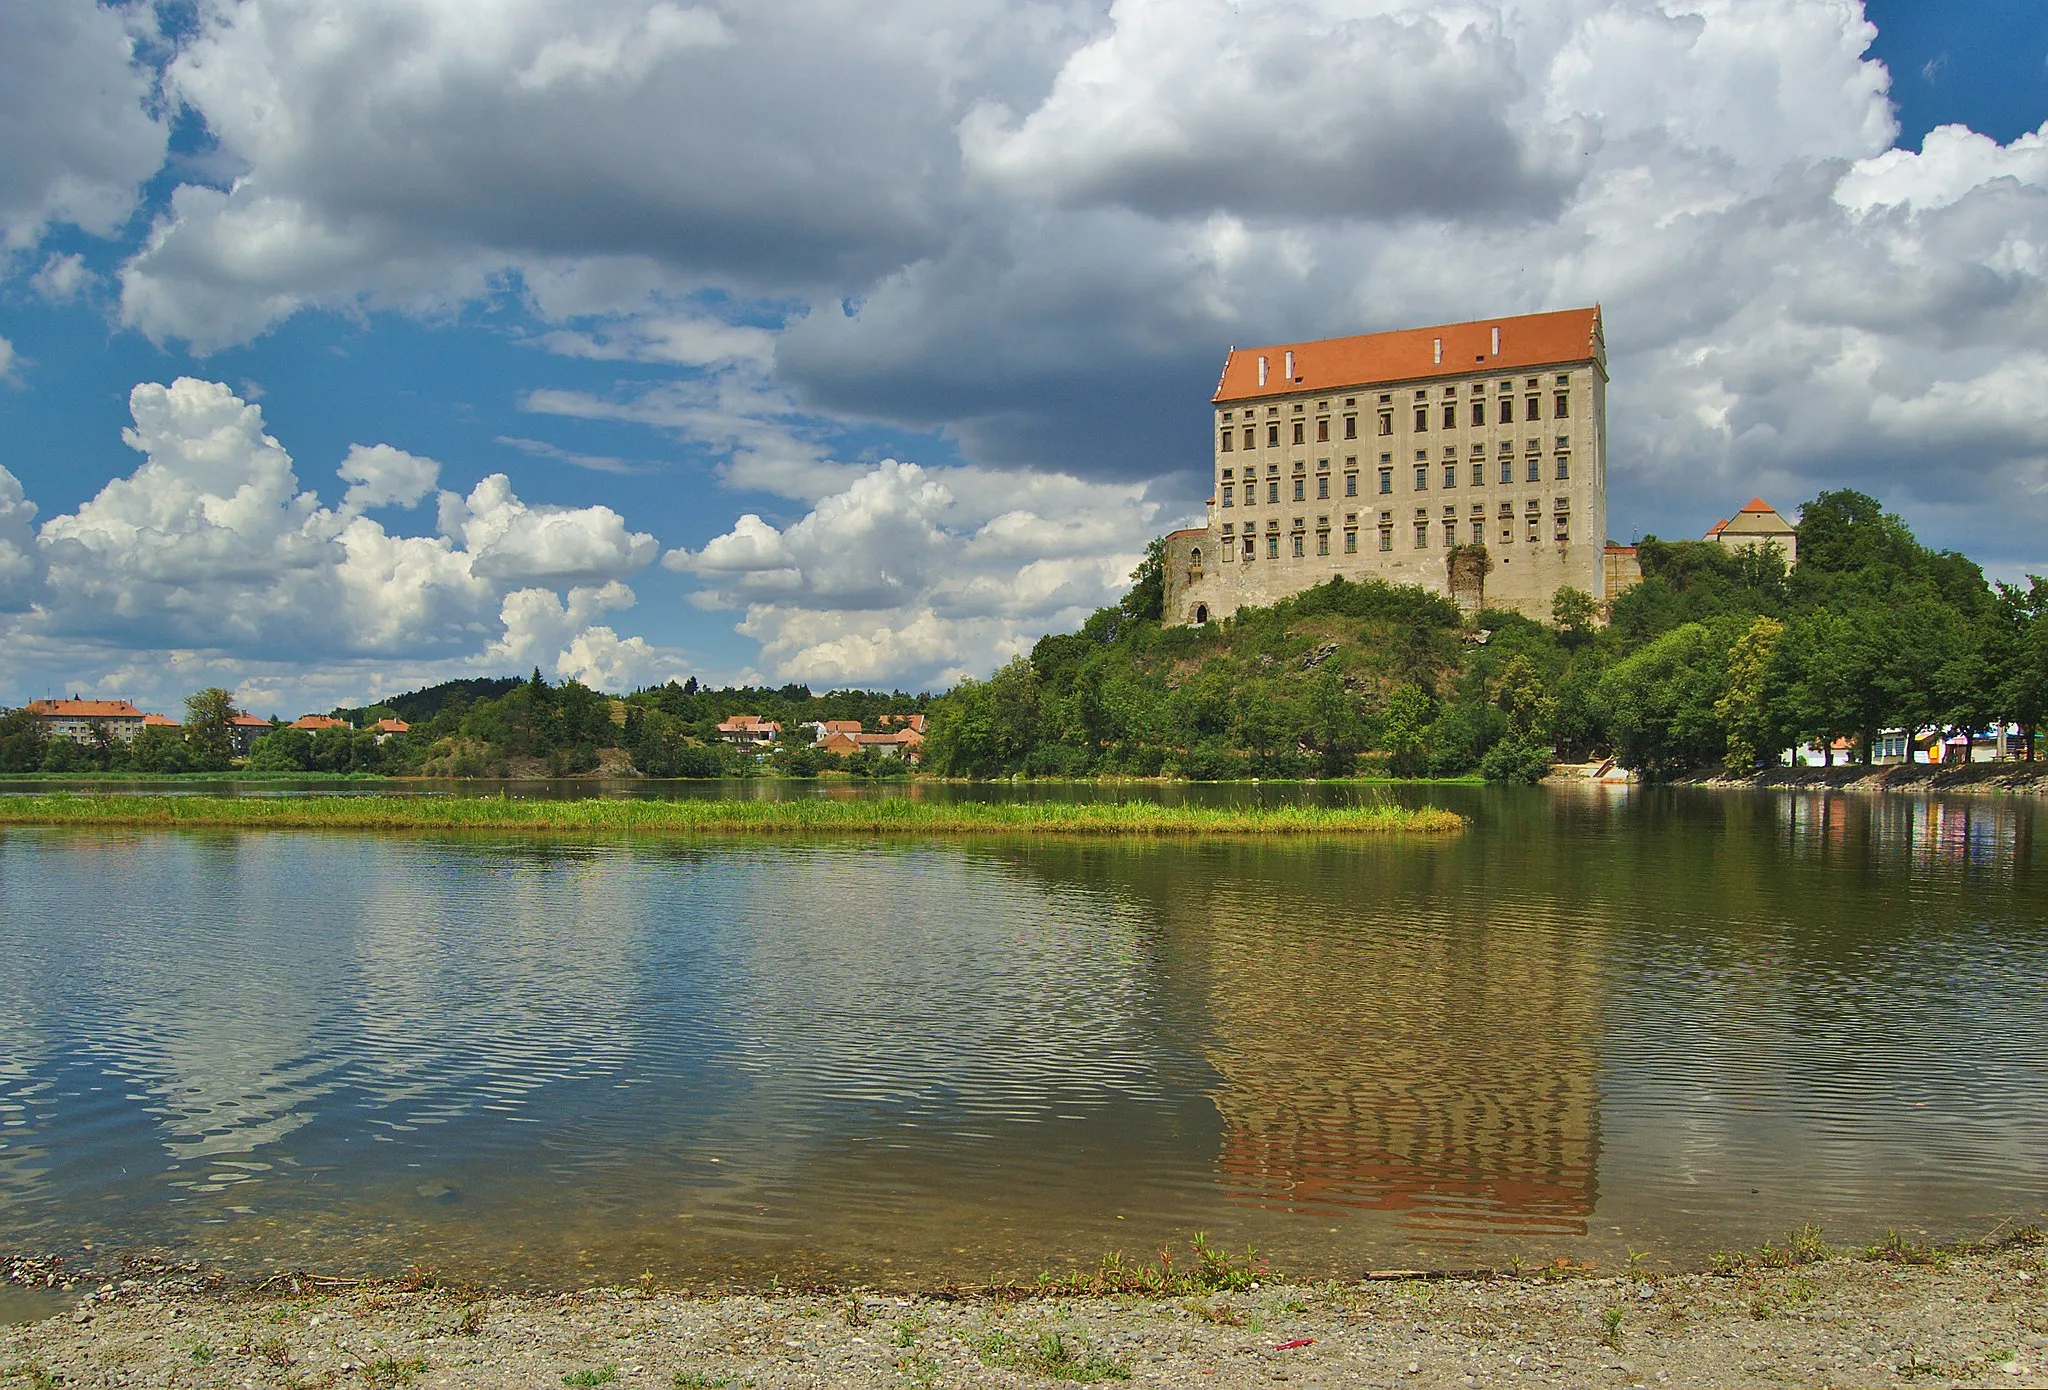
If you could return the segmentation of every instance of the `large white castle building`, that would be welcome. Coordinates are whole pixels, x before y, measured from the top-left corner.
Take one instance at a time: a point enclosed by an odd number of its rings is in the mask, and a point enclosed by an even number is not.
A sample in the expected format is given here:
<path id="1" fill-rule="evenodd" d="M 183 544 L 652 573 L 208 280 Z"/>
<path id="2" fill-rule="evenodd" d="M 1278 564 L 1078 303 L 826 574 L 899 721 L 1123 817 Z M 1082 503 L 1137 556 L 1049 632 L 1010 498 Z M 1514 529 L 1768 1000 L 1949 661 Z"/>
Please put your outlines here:
<path id="1" fill-rule="evenodd" d="M 1547 620 L 1556 591 L 1571 586 L 1599 599 L 1604 591 L 1607 372 L 1600 309 L 1590 308 L 1231 351 L 1213 396 L 1214 479 L 1205 525 L 1166 537 L 1166 624 L 1206 623 L 1246 606 L 1265 605 L 1337 576 L 1414 584 L 1451 597 L 1468 611 L 1502 607 Z"/>

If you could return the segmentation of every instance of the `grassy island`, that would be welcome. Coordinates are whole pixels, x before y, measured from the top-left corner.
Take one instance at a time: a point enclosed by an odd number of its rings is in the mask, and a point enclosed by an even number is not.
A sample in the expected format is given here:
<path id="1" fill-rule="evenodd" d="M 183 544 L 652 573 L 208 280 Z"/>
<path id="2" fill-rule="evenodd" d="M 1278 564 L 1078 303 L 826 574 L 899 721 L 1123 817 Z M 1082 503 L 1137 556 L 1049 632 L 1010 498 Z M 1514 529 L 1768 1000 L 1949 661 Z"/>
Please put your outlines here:
<path id="1" fill-rule="evenodd" d="M 758 800 L 716 799 L 669 801 L 614 799 L 559 800 L 378 796 L 264 798 L 57 794 L 0 796 L 0 825 L 320 829 L 387 831 L 504 831 L 621 834 L 748 834 L 1176 836 L 1331 836 L 1457 833 L 1466 823 L 1449 810 L 1380 804 L 1357 807 L 1206 808 L 1147 803 L 1022 803 L 926 802 L 897 798 Z"/>

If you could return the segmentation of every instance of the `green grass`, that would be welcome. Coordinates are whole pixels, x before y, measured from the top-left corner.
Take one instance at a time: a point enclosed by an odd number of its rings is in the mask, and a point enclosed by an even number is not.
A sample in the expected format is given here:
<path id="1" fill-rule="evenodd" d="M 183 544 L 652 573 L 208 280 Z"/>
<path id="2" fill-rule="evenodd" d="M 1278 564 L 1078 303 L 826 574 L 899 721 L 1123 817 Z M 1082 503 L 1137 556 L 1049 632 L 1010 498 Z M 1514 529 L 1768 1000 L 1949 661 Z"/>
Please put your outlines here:
<path id="1" fill-rule="evenodd" d="M 611 1363 L 597 1368 L 577 1370 L 563 1375 L 560 1380 L 565 1387 L 594 1387 L 611 1383 L 617 1378 L 617 1367 Z"/>
<path id="2" fill-rule="evenodd" d="M 975 1343 L 975 1350 L 984 1364 L 1028 1371 L 1049 1378 L 1081 1383 L 1097 1383 L 1107 1380 L 1130 1380 L 1129 1366 L 1081 1345 L 1072 1344 L 1058 1331 L 1045 1331 L 1027 1341 L 995 1329 Z"/>
<path id="3" fill-rule="evenodd" d="M 896 798 L 757 800 L 538 800 L 394 796 L 254 798 L 76 794 L 0 795 L 0 825 L 465 831 L 482 830 L 616 834 L 748 834 L 1178 836 L 1348 836 L 1398 833 L 1447 834 L 1463 830 L 1464 818 L 1448 810 L 1397 806 L 1230 808 L 1169 806 L 1152 803 L 1011 803 L 927 802 Z"/>

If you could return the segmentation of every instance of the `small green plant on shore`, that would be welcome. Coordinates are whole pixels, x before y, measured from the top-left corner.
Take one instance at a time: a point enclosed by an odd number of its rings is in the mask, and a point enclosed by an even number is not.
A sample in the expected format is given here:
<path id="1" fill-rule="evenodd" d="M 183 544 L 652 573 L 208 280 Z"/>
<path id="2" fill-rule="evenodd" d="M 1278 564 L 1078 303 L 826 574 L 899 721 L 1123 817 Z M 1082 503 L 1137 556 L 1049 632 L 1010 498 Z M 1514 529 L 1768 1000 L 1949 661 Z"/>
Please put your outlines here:
<path id="1" fill-rule="evenodd" d="M 913 1351 L 898 1359 L 895 1368 L 914 1385 L 922 1387 L 935 1385 L 938 1378 L 939 1368 L 936 1362 L 922 1353 Z"/>
<path id="2" fill-rule="evenodd" d="M 282 1336 L 273 1336 L 258 1342 L 246 1344 L 249 1355 L 274 1367 L 281 1368 L 290 1365 L 291 1357 L 288 1344 Z"/>
<path id="3" fill-rule="evenodd" d="M 216 1349 L 204 1342 L 196 1342 L 189 1348 L 189 1357 L 194 1364 L 202 1366 L 210 1364 L 217 1356 Z"/>
<path id="4" fill-rule="evenodd" d="M 1879 1241 L 1866 1248 L 1862 1256 L 1867 1260 L 1904 1265 L 1925 1266 L 1939 1270 L 1947 1267 L 1949 1256 L 1942 1250 L 1932 1245 L 1910 1240 L 1893 1228 Z"/>
<path id="5" fill-rule="evenodd" d="M 1109 1380 L 1128 1380 L 1132 1376 L 1128 1365 L 1081 1345 L 1076 1346 L 1057 1330 L 1047 1330 L 1028 1340 L 995 1329 L 973 1344 L 978 1356 L 987 1365 L 1028 1371 L 1049 1378 L 1081 1383 L 1096 1383 Z"/>
<path id="6" fill-rule="evenodd" d="M 617 1366 L 609 1363 L 599 1367 L 582 1369 L 564 1374 L 561 1379 L 563 1385 L 571 1387 L 593 1387 L 612 1383 L 617 1377 Z"/>
<path id="7" fill-rule="evenodd" d="M 1788 1269 L 1825 1261 L 1835 1253 L 1826 1243 L 1819 1227 L 1807 1222 L 1786 1235 L 1781 1242 L 1766 1241 L 1752 1251 L 1716 1252 L 1711 1258 L 1711 1266 L 1715 1273 L 1731 1274 L 1753 1269 Z"/>
<path id="8" fill-rule="evenodd" d="M 735 1378 L 731 1376 L 713 1377 L 705 1372 L 693 1370 L 677 1370 L 672 1377 L 672 1384 L 676 1390 L 722 1390 L 734 1384 Z"/>
<path id="9" fill-rule="evenodd" d="M 1054 1297 L 1094 1297 L 1130 1295 L 1158 1298 L 1193 1296 L 1216 1292 L 1244 1292 L 1257 1288 L 1262 1280 L 1271 1281 L 1272 1270 L 1249 1245 L 1240 1259 L 1210 1244 L 1205 1234 L 1197 1233 L 1190 1242 L 1195 1257 L 1191 1265 L 1177 1268 L 1172 1251 L 1162 1248 L 1156 1262 L 1128 1261 L 1121 1251 L 1105 1254 L 1094 1271 L 1042 1272 L 1030 1289 L 1015 1292 Z"/>
<path id="10" fill-rule="evenodd" d="M 906 1348 L 914 1345 L 918 1337 L 929 1324 L 929 1314 L 919 1312 L 910 1314 L 896 1321 L 892 1328 L 891 1339 L 895 1345 Z"/>
<path id="11" fill-rule="evenodd" d="M 842 1316 L 849 1327 L 858 1328 L 867 1326 L 872 1320 L 863 1298 L 858 1293 L 847 1297 L 842 1309 Z"/>
<path id="12" fill-rule="evenodd" d="M 365 1376 L 371 1385 L 381 1387 L 396 1387 L 409 1384 L 430 1369 L 426 1359 L 419 1357 L 399 1358 L 384 1356 L 370 1362 L 364 1369 Z"/>
<path id="13" fill-rule="evenodd" d="M 39 1362 L 27 1362 L 13 1365 L 0 1370 L 0 1380 L 13 1381 L 25 1381 L 29 1390 L 55 1390 L 63 1384 L 62 1377 L 50 1371 Z"/>
<path id="14" fill-rule="evenodd" d="M 1623 1309 L 1618 1306 L 1610 1306 L 1601 1313 L 1601 1332 L 1599 1338 L 1601 1344 L 1616 1350 L 1621 1349 L 1622 1341 Z"/>

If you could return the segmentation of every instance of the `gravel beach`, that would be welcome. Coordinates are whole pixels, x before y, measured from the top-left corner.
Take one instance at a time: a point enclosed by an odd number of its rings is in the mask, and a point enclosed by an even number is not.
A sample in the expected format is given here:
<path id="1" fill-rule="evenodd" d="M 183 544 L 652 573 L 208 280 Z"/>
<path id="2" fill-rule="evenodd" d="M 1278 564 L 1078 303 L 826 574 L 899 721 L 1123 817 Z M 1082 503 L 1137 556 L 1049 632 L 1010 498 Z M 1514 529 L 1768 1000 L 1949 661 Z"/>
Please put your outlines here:
<path id="1" fill-rule="evenodd" d="M 1397 1279 L 1266 1287 L 1173 1298 L 1010 1298 L 988 1295 L 906 1297 L 858 1291 L 761 1296 L 613 1289 L 536 1296 L 390 1282 L 331 1286 L 285 1275 L 258 1289 L 199 1277 L 154 1276 L 72 1284 L 68 1311 L 0 1329 L 0 1387 L 561 1387 L 1041 1386 L 1061 1381 L 1197 1386 L 1687 1386 L 2048 1385 L 2048 1263 L 2040 1246 L 2017 1245 L 1914 1263 L 1838 1256 L 1792 1267 L 1654 1277 L 1567 1270 L 1518 1277 Z M 36 1281 L 36 1266 L 22 1264 L 16 1279 Z"/>

